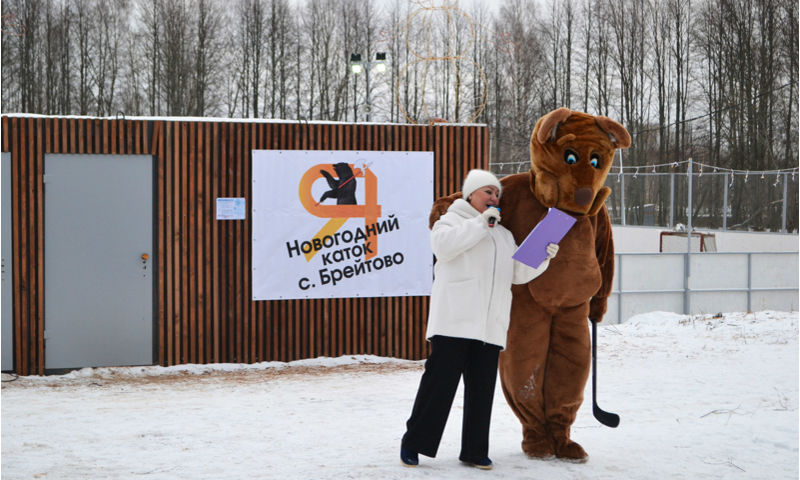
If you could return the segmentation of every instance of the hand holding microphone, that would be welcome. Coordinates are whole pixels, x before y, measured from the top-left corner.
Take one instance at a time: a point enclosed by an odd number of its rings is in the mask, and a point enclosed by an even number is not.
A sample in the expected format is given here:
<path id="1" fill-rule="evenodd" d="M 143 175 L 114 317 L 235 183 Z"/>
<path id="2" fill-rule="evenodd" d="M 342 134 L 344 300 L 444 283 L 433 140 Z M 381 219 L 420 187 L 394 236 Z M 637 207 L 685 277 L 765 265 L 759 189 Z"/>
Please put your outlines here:
<path id="1" fill-rule="evenodd" d="M 488 207 L 481 215 L 487 220 L 487 225 L 491 228 L 495 227 L 495 223 L 501 221 L 500 210 L 498 207 Z"/>

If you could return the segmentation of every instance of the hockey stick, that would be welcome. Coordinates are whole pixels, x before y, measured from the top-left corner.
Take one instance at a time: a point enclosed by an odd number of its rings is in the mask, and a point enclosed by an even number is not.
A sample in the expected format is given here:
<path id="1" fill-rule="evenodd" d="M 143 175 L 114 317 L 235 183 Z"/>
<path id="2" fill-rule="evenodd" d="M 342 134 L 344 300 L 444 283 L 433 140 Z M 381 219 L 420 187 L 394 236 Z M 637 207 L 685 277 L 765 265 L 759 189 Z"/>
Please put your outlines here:
<path id="1" fill-rule="evenodd" d="M 598 405 L 596 400 L 597 368 L 597 355 L 596 351 L 597 339 L 597 322 L 590 319 L 592 326 L 592 360 L 593 364 L 592 375 L 592 389 L 593 415 L 600 423 L 609 427 L 615 428 L 619 425 L 620 419 L 619 415 L 602 410 Z"/>

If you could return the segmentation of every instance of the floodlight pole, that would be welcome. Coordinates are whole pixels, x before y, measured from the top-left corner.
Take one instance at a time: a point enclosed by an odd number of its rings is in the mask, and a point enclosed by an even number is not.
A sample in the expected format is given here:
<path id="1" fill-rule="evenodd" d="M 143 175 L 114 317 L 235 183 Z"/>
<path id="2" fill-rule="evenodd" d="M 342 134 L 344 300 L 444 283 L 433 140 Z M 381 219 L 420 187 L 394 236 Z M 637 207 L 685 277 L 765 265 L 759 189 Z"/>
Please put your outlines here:
<path id="1" fill-rule="evenodd" d="M 688 157 L 688 188 L 687 223 L 687 253 L 685 258 L 684 293 L 684 313 L 688 315 L 690 312 L 690 293 L 689 289 L 690 285 L 690 279 L 691 253 L 692 223 L 692 199 L 693 177 L 693 161 L 692 157 Z"/>
<path id="2" fill-rule="evenodd" d="M 385 58 L 386 54 L 383 52 L 377 52 L 374 61 L 368 60 L 361 60 L 361 54 L 351 54 L 351 68 L 354 74 L 357 75 L 361 72 L 362 68 L 365 73 L 366 93 L 365 97 L 366 101 L 366 118 L 367 122 L 371 122 L 371 111 L 372 109 L 370 95 L 370 71 L 373 66 L 385 65 Z"/>
<path id="3" fill-rule="evenodd" d="M 623 154 L 622 149 L 619 149 L 620 165 L 621 194 L 621 209 L 622 213 L 621 218 L 621 222 L 622 226 L 626 226 L 626 216 L 625 193 L 625 176 L 623 166 Z"/>

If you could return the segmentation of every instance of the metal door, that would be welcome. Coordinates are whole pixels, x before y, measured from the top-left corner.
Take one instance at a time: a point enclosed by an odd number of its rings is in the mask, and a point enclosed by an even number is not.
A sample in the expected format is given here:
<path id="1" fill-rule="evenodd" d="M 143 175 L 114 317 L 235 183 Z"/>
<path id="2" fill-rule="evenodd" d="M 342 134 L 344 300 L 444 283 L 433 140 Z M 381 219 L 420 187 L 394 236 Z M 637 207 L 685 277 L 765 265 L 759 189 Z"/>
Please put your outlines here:
<path id="1" fill-rule="evenodd" d="M 1 159 L 2 167 L 1 175 L 2 181 L 2 199 L 1 203 L 2 213 L 2 236 L 1 240 L 2 246 L 2 264 L 0 268 L 2 272 L 2 329 L 0 333 L 2 353 L 1 370 L 6 371 L 13 370 L 13 282 L 12 257 L 11 190 L 11 158 L 10 153 L 4 152 Z"/>
<path id="2" fill-rule="evenodd" d="M 45 280 L 45 368 L 56 369 L 96 366 L 148 365 L 153 363 L 153 160 L 151 156 L 135 155 L 45 155 Z"/>

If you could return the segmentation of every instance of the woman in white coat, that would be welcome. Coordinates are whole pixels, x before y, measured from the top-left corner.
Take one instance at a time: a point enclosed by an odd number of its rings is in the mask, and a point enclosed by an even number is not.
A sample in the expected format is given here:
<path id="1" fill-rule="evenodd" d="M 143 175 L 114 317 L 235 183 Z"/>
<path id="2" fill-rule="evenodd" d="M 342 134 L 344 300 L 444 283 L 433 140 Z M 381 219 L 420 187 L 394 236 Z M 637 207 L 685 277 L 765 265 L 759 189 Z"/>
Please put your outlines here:
<path id="1" fill-rule="evenodd" d="M 558 245 L 550 244 L 546 261 L 536 269 L 511 259 L 517 247 L 511 233 L 500 224 L 500 211 L 496 208 L 502 189 L 501 184 L 490 171 L 473 170 L 468 173 L 462 188 L 463 199 L 457 199 L 431 229 L 431 246 L 436 259 L 426 338 L 431 342 L 431 349 L 401 445 L 401 460 L 407 466 L 417 466 L 419 454 L 435 457 L 460 378 L 464 376 L 464 404 L 460 461 L 482 469 L 492 469 L 492 462 L 488 457 L 489 427 L 496 380 L 498 355 L 505 346 L 511 306 L 511 285 L 527 283 L 544 271 L 558 250 Z"/>

